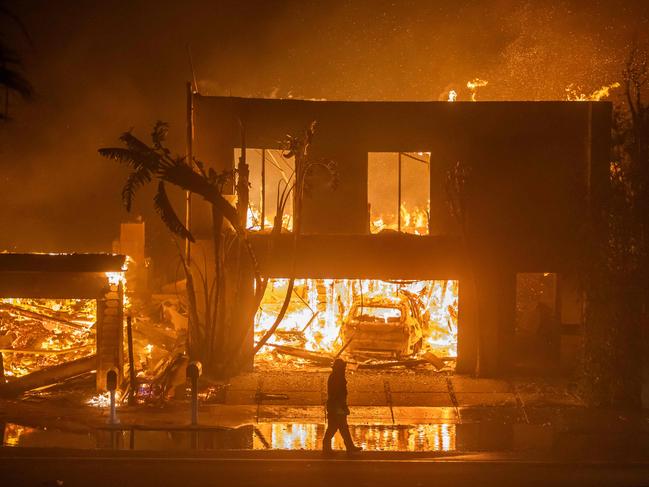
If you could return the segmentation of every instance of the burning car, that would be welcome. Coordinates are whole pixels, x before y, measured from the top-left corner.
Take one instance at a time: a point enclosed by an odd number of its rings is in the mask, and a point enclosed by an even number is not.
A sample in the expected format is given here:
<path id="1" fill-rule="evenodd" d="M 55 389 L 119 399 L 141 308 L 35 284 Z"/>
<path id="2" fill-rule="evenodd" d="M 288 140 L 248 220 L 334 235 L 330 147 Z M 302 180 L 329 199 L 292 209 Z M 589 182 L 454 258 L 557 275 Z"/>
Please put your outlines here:
<path id="1" fill-rule="evenodd" d="M 343 343 L 348 344 L 347 351 L 353 354 L 365 353 L 372 354 L 392 354 L 397 358 L 418 353 L 422 348 L 426 318 L 420 315 L 420 308 L 417 304 L 417 298 L 409 293 L 401 291 L 395 298 L 388 298 L 384 296 L 367 298 L 359 297 L 354 301 L 347 317 L 342 326 Z"/>

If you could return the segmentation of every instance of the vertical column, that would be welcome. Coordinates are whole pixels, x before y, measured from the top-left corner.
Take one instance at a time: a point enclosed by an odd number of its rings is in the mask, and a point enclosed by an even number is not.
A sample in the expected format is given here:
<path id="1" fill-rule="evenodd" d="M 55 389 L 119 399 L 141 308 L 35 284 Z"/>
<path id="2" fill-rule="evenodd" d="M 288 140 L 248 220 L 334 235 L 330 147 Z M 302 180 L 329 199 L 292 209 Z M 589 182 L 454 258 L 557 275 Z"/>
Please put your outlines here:
<path id="1" fill-rule="evenodd" d="M 456 368 L 457 373 L 466 374 L 473 374 L 476 370 L 478 346 L 477 304 L 474 281 L 470 278 L 466 277 L 459 280 L 458 297 L 458 352 Z"/>
<path id="2" fill-rule="evenodd" d="M 515 325 L 516 282 L 515 273 L 497 270 L 480 271 L 476 277 L 479 303 L 478 316 L 479 338 L 479 353 L 478 373 L 482 376 L 493 376 L 504 372 L 512 364 L 512 350 Z"/>
<path id="3" fill-rule="evenodd" d="M 560 327 L 560 340 L 559 347 L 561 369 L 566 372 L 570 372 L 575 370 L 579 364 L 582 352 L 583 343 L 584 303 L 584 293 L 579 283 L 577 275 L 557 274 L 557 304 Z"/>
<path id="4" fill-rule="evenodd" d="M 236 286 L 230 285 L 237 293 L 238 301 L 229 314 L 231 326 L 230 326 L 227 339 L 232 346 L 238 347 L 237 351 L 241 357 L 246 357 L 246 362 L 242 364 L 242 371 L 251 372 L 254 367 L 254 320 L 257 310 L 254 306 L 255 302 L 254 295 L 254 275 L 251 262 L 246 253 L 244 248 L 244 244 L 240 242 L 239 257 L 241 261 L 239 266 L 232 270 L 237 273 L 232 276 L 236 281 Z"/>
<path id="5" fill-rule="evenodd" d="M 493 376 L 504 372 L 512 365 L 515 323 L 516 285 L 515 273 L 507 271 L 481 271 L 476 272 L 475 278 L 466 278 L 460 281 L 458 329 L 458 356 L 457 369 L 458 373 L 477 373 L 482 376 Z"/>
<path id="6" fill-rule="evenodd" d="M 498 346 L 496 362 L 496 373 L 501 374 L 505 373 L 511 369 L 514 363 L 514 357 L 516 317 L 516 273 L 506 271 L 496 276 L 497 296 L 497 314 L 495 318 L 497 322 L 498 332 Z"/>
<path id="7" fill-rule="evenodd" d="M 121 381 L 123 366 L 123 285 L 119 284 L 109 284 L 106 293 L 97 300 L 97 373 L 96 382 L 98 390 L 103 391 L 106 387 L 106 373 L 115 366 L 119 371 L 118 377 Z"/>

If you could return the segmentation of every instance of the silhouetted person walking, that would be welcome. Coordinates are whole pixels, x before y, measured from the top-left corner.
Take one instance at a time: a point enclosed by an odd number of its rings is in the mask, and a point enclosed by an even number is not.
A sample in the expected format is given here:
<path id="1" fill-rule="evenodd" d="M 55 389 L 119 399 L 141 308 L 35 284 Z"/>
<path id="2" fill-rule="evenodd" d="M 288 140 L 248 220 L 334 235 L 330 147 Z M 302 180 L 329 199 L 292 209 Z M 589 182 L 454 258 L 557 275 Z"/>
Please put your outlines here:
<path id="1" fill-rule="evenodd" d="M 346 362 L 341 359 L 336 359 L 333 364 L 331 373 L 328 379 L 328 391 L 327 408 L 328 422 L 323 441 L 323 451 L 326 455 L 332 453 L 331 441 L 336 432 L 339 431 L 344 441 L 348 453 L 358 452 L 363 448 L 355 446 L 351 437 L 347 421 L 347 415 L 349 415 L 349 409 L 347 405 L 347 384 L 345 376 Z"/>

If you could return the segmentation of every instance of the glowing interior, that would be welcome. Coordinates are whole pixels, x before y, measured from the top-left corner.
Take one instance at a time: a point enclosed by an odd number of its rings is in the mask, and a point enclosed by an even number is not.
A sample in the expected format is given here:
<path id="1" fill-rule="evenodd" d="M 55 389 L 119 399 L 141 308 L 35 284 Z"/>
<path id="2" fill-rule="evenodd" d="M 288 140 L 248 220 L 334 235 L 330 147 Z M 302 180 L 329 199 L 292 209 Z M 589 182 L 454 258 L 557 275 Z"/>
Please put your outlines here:
<path id="1" fill-rule="evenodd" d="M 367 322 L 386 323 L 399 322 L 408 302 L 418 303 L 418 309 L 408 313 L 417 314 L 424 336 L 420 354 L 432 352 L 441 357 L 457 357 L 458 281 L 442 280 L 420 281 L 393 281 L 349 279 L 297 279 L 287 312 L 276 331 L 256 357 L 256 364 L 275 364 L 279 361 L 299 362 L 299 358 L 282 356 L 274 345 L 297 347 L 303 350 L 333 355 L 337 354 L 344 345 L 341 331 L 344 323 L 350 320 Z M 255 341 L 259 341 L 274 324 L 286 295 L 289 280 L 277 278 L 270 280 L 259 309 L 255 317 Z"/>

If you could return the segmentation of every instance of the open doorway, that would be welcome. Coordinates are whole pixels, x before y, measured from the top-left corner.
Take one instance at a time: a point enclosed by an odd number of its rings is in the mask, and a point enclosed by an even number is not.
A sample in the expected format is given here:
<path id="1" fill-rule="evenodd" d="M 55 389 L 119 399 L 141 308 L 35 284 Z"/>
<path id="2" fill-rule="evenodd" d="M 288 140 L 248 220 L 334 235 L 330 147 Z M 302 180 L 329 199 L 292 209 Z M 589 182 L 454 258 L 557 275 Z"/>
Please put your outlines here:
<path id="1" fill-rule="evenodd" d="M 530 371 L 546 371 L 557 366 L 559 349 L 560 331 L 559 321 L 557 313 L 557 273 L 518 273 L 516 280 L 516 317 L 514 359 L 516 367 Z"/>

